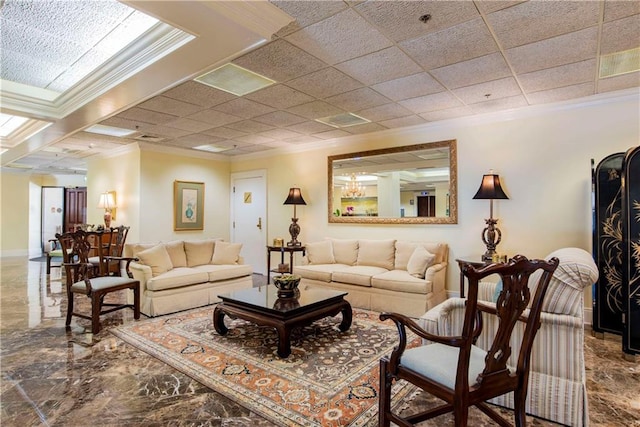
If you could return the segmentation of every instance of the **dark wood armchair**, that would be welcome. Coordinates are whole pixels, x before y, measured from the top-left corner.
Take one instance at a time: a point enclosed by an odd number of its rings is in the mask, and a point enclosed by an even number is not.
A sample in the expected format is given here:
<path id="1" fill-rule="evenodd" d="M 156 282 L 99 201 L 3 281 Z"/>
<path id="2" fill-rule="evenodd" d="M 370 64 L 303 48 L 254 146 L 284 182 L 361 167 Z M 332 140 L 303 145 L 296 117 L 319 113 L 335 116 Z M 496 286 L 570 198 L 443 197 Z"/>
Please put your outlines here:
<path id="1" fill-rule="evenodd" d="M 439 336 L 428 333 L 414 321 L 404 315 L 392 313 L 381 313 L 381 320 L 391 319 L 395 322 L 399 333 L 399 343 L 390 356 L 380 360 L 380 381 L 379 426 L 389 427 L 391 421 L 401 426 L 409 426 L 415 423 L 452 412 L 456 426 L 466 426 L 469 406 L 476 406 L 501 426 L 510 426 L 509 422 L 484 402 L 494 397 L 514 391 L 515 403 L 515 426 L 525 426 L 525 408 L 531 347 L 540 324 L 540 313 L 549 282 L 558 264 L 558 259 L 545 260 L 529 260 L 520 254 L 503 264 L 492 264 L 478 269 L 466 263 L 460 266 L 469 283 L 469 293 L 466 304 L 461 336 Z M 442 405 L 405 418 L 391 412 L 390 402 L 392 383 L 400 378 L 412 383 L 444 401 Z M 499 275 L 504 286 L 498 298 L 495 308 L 478 301 L 478 284 L 483 278 L 495 274 Z M 498 316 L 499 322 L 490 351 L 483 350 L 473 345 L 483 328 L 482 313 Z M 525 322 L 525 332 L 519 349 L 517 367 L 507 366 L 507 360 L 511 354 L 510 337 L 517 321 Z M 406 328 L 423 338 L 434 343 L 411 349 L 405 349 L 407 340 Z M 530 276 L 541 269 L 533 297 L 528 286 Z M 528 315 L 522 315 L 528 309 Z"/>
<path id="2" fill-rule="evenodd" d="M 121 258 L 125 263 L 125 269 L 128 277 L 110 276 L 101 276 L 89 260 L 89 256 L 92 246 L 88 232 L 80 230 L 70 233 L 56 234 L 56 238 L 60 241 L 64 253 L 69 254 L 64 259 L 64 264 L 66 275 L 66 287 L 68 299 L 68 304 L 66 320 L 66 326 L 69 327 L 73 315 L 91 320 L 92 324 L 92 333 L 98 333 L 100 329 L 100 316 L 124 308 L 132 308 L 134 312 L 134 319 L 140 319 L 140 290 L 139 281 L 133 279 L 129 269 L 129 264 L 137 258 Z M 129 290 L 133 291 L 134 299 L 133 304 L 121 303 L 108 303 L 104 301 L 106 295 L 112 292 Z M 91 298 L 91 315 L 74 311 L 74 297 L 77 293 Z M 126 301 L 126 297 L 122 299 Z"/>
<path id="3" fill-rule="evenodd" d="M 88 232 L 92 243 L 92 253 L 95 255 L 88 258 L 100 276 L 110 275 L 121 276 L 121 264 L 124 260 L 122 257 L 124 246 L 130 227 L 122 225 L 121 226 L 109 228 L 105 230 L 94 232 Z"/>

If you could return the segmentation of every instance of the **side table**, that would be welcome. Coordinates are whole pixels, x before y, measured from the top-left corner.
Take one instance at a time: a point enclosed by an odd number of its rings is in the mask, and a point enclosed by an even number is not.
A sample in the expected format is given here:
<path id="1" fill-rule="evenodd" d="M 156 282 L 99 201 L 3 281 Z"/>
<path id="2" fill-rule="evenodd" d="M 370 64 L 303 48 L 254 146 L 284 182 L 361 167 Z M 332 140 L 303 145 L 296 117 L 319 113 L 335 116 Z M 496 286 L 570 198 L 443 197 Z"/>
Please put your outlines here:
<path id="1" fill-rule="evenodd" d="M 460 297 L 463 298 L 465 297 L 465 277 L 462 271 L 462 267 L 464 264 L 468 264 L 474 267 L 481 267 L 487 265 L 491 263 L 491 261 L 486 261 L 482 260 L 482 255 L 474 255 L 470 256 L 467 256 L 456 258 L 460 271 Z"/>
<path id="2" fill-rule="evenodd" d="M 267 245 L 267 284 L 270 283 L 270 272 L 279 273 L 286 273 L 293 274 L 293 270 L 294 252 L 302 252 L 302 255 L 305 256 L 306 252 L 305 246 L 273 246 Z M 289 266 L 288 270 L 281 271 L 280 268 L 271 269 L 271 256 L 272 252 L 280 252 L 281 255 L 280 260 L 280 264 L 284 264 L 285 252 L 290 254 Z"/>

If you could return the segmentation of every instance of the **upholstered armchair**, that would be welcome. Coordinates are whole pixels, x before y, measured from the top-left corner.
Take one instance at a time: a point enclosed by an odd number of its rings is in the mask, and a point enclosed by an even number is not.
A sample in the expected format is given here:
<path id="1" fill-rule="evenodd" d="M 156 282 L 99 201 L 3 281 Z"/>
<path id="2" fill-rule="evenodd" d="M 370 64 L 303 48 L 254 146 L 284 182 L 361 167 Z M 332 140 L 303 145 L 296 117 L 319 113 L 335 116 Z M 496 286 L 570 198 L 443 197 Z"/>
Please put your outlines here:
<path id="1" fill-rule="evenodd" d="M 598 270 L 590 253 L 578 248 L 563 248 L 549 254 L 546 258 L 557 257 L 560 262 L 550 282 L 541 313 L 541 326 L 535 339 L 531 355 L 531 365 L 525 409 L 528 414 L 571 426 L 588 426 L 588 416 L 584 356 L 584 288 L 593 284 L 598 279 Z M 461 298 L 451 298 L 431 309 L 421 318 L 423 328 L 430 333 L 441 335 L 455 335 L 460 333 L 465 312 L 465 300 Z M 483 332 L 475 344 L 485 350 L 491 348 L 487 338 L 493 336 L 497 326 L 491 317 L 485 315 Z M 479 291 L 479 299 L 492 302 L 498 283 L 482 282 Z M 513 408 L 513 392 L 490 400 L 497 405 Z M 522 339 L 523 328 L 518 324 L 512 335 L 512 347 L 516 348 Z M 532 275 L 528 283 L 536 283 L 536 276 Z M 515 366 L 516 361 L 509 359 L 509 366 Z"/>

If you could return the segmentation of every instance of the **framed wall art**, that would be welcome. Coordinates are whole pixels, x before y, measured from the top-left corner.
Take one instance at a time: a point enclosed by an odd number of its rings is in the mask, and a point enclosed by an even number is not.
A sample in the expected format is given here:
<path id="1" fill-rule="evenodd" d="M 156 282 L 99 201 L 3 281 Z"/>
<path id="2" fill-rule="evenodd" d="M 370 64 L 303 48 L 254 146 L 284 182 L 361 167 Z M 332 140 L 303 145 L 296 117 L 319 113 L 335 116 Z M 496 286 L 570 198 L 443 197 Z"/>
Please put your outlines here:
<path id="1" fill-rule="evenodd" d="M 200 182 L 180 181 L 176 180 L 174 183 L 174 231 L 191 230 L 203 230 L 204 210 L 204 183 Z"/>

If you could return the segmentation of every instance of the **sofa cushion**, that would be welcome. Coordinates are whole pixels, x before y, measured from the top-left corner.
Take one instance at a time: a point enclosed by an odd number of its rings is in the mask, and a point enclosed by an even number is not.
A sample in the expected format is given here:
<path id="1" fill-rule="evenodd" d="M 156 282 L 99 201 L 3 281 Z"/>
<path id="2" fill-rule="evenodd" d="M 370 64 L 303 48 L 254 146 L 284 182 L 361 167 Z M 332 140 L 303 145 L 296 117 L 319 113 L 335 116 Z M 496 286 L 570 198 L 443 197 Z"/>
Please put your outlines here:
<path id="1" fill-rule="evenodd" d="M 213 256 L 215 240 L 213 239 L 184 241 L 184 246 L 186 255 L 187 265 L 188 267 L 192 267 L 205 264 L 209 264 Z"/>
<path id="2" fill-rule="evenodd" d="M 242 243 L 233 243 L 221 241 L 216 242 L 213 254 L 210 260 L 211 264 L 218 265 L 227 265 L 236 264 L 238 261 L 240 252 L 242 248 Z"/>
<path id="3" fill-rule="evenodd" d="M 186 255 L 184 247 L 184 241 L 180 240 L 165 243 L 165 247 L 171 259 L 172 264 L 173 268 L 182 267 L 187 267 L 187 262 Z"/>
<path id="4" fill-rule="evenodd" d="M 138 253 L 144 250 L 152 248 L 159 243 L 133 243 L 131 244 L 125 244 L 123 255 L 127 257 L 137 257 Z"/>
<path id="5" fill-rule="evenodd" d="M 324 241 L 310 243 L 306 244 L 306 254 L 310 264 L 331 264 L 335 263 L 335 259 L 333 253 L 333 249 L 331 241 L 326 240 Z"/>
<path id="6" fill-rule="evenodd" d="M 194 270 L 208 273 L 208 282 L 214 282 L 224 280 L 251 275 L 253 272 L 252 266 L 248 265 L 230 264 L 232 265 L 218 265 L 209 264 L 193 267 Z"/>
<path id="7" fill-rule="evenodd" d="M 383 273 L 374 275 L 371 280 L 372 287 L 381 289 L 385 289 L 394 291 L 421 294 L 427 294 L 432 292 L 433 286 L 432 282 L 412 276 L 409 272 L 402 270 L 393 270 Z"/>
<path id="8" fill-rule="evenodd" d="M 150 267 L 154 277 L 171 270 L 173 267 L 170 257 L 166 249 L 164 244 L 158 244 L 150 248 L 139 252 L 137 255 L 141 263 Z"/>
<path id="9" fill-rule="evenodd" d="M 415 250 L 419 245 L 417 242 L 396 241 L 395 246 L 396 251 L 395 254 L 394 269 L 399 270 L 407 270 L 407 266 L 409 259 Z"/>
<path id="10" fill-rule="evenodd" d="M 358 240 L 358 248 L 357 265 L 380 267 L 389 270 L 394 270 L 395 250 L 395 240 Z"/>
<path id="11" fill-rule="evenodd" d="M 192 268 L 181 267 L 171 270 L 152 278 L 147 282 L 146 286 L 148 290 L 156 291 L 176 288 L 208 282 L 208 273 L 205 271 L 199 271 Z"/>
<path id="12" fill-rule="evenodd" d="M 334 259 L 337 264 L 343 264 L 352 266 L 356 264 L 358 255 L 358 240 L 336 239 L 331 239 L 333 250 Z"/>
<path id="13" fill-rule="evenodd" d="M 362 286 L 371 287 L 371 278 L 372 276 L 386 272 L 384 268 L 372 266 L 351 266 L 346 268 L 334 271 L 332 275 L 332 281 L 337 282 Z"/>
<path id="14" fill-rule="evenodd" d="M 295 273 L 303 278 L 326 282 L 332 282 L 332 272 L 343 269 L 350 266 L 342 264 L 318 264 L 316 265 L 303 265 L 295 267 Z"/>
<path id="15" fill-rule="evenodd" d="M 413 253 L 409 259 L 407 265 L 407 270 L 409 274 L 415 277 L 420 278 L 424 278 L 426 270 L 430 265 L 432 265 L 435 259 L 435 255 L 430 253 L 422 246 L 418 246 L 414 249 Z"/>

